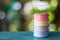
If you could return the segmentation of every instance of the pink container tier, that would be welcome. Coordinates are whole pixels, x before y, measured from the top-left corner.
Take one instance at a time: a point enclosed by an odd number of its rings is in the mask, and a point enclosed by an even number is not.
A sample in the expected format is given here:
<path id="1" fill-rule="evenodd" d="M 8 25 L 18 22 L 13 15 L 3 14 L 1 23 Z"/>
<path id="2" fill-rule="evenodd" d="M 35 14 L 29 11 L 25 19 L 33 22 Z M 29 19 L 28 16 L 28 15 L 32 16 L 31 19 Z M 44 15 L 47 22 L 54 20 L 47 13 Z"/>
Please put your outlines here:
<path id="1" fill-rule="evenodd" d="M 46 13 L 35 13 L 34 16 L 34 20 L 41 21 L 48 21 L 48 14 Z"/>

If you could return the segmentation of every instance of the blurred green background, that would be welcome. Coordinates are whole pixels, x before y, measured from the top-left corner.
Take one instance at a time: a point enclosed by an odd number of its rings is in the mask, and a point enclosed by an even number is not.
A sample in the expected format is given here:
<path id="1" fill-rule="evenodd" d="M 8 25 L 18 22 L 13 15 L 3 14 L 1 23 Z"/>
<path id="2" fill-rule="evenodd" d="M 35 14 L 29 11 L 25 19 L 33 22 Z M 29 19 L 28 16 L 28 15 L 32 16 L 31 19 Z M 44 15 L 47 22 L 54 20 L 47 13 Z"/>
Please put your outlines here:
<path id="1" fill-rule="evenodd" d="M 0 31 L 33 31 L 33 21 L 31 16 L 32 15 L 28 13 L 31 12 L 30 8 L 31 10 L 31 5 L 29 4 L 26 5 L 28 6 L 25 6 L 26 4 L 27 3 L 31 1 L 32 0 L 0 0 Z M 49 25 L 51 25 L 49 27 L 49 31 L 56 31 L 54 32 L 59 31 L 60 31 L 60 0 L 57 0 L 57 5 L 53 13 L 48 14 L 52 16 L 50 16 L 51 20 L 54 20 L 52 21 L 51 22 Z M 27 7 L 28 7 L 28 8 L 27 9 Z"/>

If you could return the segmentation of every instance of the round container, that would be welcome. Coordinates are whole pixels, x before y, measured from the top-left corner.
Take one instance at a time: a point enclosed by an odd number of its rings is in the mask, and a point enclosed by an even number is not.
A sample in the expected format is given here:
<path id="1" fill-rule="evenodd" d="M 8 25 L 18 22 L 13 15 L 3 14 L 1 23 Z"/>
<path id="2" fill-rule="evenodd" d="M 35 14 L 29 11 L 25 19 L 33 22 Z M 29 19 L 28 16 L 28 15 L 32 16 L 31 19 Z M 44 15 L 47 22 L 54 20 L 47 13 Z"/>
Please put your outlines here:
<path id="1" fill-rule="evenodd" d="M 34 15 L 34 36 L 37 37 L 47 37 L 48 35 L 48 30 L 49 32 L 48 27 L 48 14 L 44 13 L 37 13 L 35 14 Z"/>
<path id="2" fill-rule="evenodd" d="M 34 15 L 34 20 L 43 21 L 48 21 L 48 14 L 46 13 L 37 13 L 35 14 Z"/>
<path id="3" fill-rule="evenodd" d="M 34 25 L 41 26 L 47 26 L 49 24 L 48 21 L 38 21 L 34 20 Z"/>
<path id="4" fill-rule="evenodd" d="M 48 31 L 39 31 L 41 32 L 37 31 L 34 31 L 34 36 L 37 37 L 47 37 L 48 35 Z"/>

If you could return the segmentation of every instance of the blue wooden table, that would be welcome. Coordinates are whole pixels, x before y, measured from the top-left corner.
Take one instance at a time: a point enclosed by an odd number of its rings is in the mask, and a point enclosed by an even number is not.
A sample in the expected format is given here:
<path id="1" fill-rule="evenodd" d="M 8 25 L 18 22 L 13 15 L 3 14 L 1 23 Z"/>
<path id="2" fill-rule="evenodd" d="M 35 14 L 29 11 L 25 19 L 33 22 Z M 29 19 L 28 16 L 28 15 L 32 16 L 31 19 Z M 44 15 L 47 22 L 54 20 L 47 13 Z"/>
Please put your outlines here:
<path id="1" fill-rule="evenodd" d="M 44 38 L 36 38 L 33 36 L 33 32 L 0 32 L 0 40 L 60 40 L 60 32 L 50 32 L 48 37 Z"/>

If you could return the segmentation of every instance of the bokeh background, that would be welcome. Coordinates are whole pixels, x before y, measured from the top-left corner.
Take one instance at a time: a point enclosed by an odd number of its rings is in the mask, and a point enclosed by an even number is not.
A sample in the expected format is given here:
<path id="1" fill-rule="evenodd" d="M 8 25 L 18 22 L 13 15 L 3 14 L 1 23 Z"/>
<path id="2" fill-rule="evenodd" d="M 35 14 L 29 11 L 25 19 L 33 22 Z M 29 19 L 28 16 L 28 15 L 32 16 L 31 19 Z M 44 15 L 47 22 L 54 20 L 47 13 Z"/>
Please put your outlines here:
<path id="1" fill-rule="evenodd" d="M 33 31 L 33 21 L 32 18 L 30 14 L 28 14 L 30 11 L 28 9 L 30 9 L 31 7 L 30 8 L 26 8 L 28 6 L 29 7 L 29 5 L 28 5 L 25 7 L 25 5 L 27 2 L 30 2 L 30 0 L 0 0 L 0 31 Z M 52 18 L 55 17 L 55 19 L 53 20 L 53 22 L 49 24 L 50 26 L 49 26 L 49 31 L 60 31 L 60 0 L 57 0 L 58 2 L 57 4 L 58 4 L 55 10 L 54 10 L 54 16 L 51 17 Z M 19 8 L 21 8 L 19 9 Z M 26 8 L 26 9 L 25 9 Z M 31 21 L 32 20 L 32 21 Z"/>

